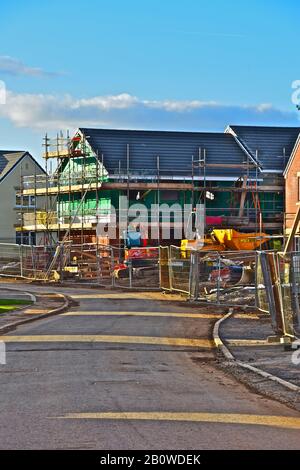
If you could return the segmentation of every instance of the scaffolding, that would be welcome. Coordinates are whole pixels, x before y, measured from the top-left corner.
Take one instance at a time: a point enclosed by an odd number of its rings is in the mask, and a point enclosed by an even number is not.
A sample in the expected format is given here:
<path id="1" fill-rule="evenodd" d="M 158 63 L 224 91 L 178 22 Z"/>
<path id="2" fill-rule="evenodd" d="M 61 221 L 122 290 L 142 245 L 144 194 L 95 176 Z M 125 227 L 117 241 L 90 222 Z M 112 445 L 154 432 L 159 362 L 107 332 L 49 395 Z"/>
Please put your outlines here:
<path id="1" fill-rule="evenodd" d="M 275 195 L 284 194 L 284 181 L 277 178 L 272 184 L 265 184 L 259 176 L 258 157 L 258 153 L 256 153 L 256 162 L 247 157 L 243 163 L 239 164 L 215 163 L 207 163 L 207 153 L 206 149 L 199 148 L 198 159 L 192 158 L 193 203 L 195 202 L 195 198 L 194 194 L 198 191 L 198 197 L 197 201 L 201 202 L 204 208 L 205 218 L 209 212 L 211 214 L 225 214 L 223 218 L 224 224 L 231 228 L 240 227 L 245 227 L 256 232 L 261 232 L 264 230 L 274 231 L 283 233 L 283 208 L 278 207 L 278 202 Z M 240 175 L 235 181 L 232 186 L 224 186 L 220 180 L 215 186 L 213 181 L 208 181 L 207 174 L 210 167 L 219 171 L 231 169 L 240 171 Z M 209 204 L 209 201 L 214 199 L 214 194 L 228 193 L 229 197 L 228 204 L 224 205 L 217 205 Z M 198 173 L 198 181 L 202 181 L 202 186 L 198 187 L 194 179 Z M 267 207 L 262 207 L 267 203 Z"/>
<path id="2" fill-rule="evenodd" d="M 18 230 L 39 232 L 44 234 L 43 243 L 53 239 L 53 233 L 57 234 L 54 240 L 71 240 L 72 230 L 79 232 L 80 243 L 84 243 L 84 230 L 96 224 L 100 216 L 98 204 L 94 211 L 94 221 L 90 217 L 89 224 L 84 209 L 84 203 L 87 195 L 94 191 L 96 201 L 98 201 L 98 193 L 105 176 L 98 158 L 93 158 L 93 166 L 89 161 L 89 156 L 85 150 L 86 146 L 85 139 L 81 139 L 79 149 L 76 145 L 76 138 L 64 137 L 60 134 L 54 139 L 50 139 L 46 134 L 44 141 L 45 174 L 35 174 L 31 176 L 21 176 L 19 195 L 21 199 L 20 225 Z M 26 205 L 25 198 L 34 200 L 34 205 Z M 73 160 L 76 164 L 70 164 Z"/>
<path id="3" fill-rule="evenodd" d="M 152 192 L 152 200 L 158 207 L 164 200 L 164 191 L 179 191 L 182 195 L 182 203 L 190 203 L 194 208 L 197 203 L 203 204 L 207 222 L 207 214 L 223 216 L 223 227 L 246 230 L 253 229 L 257 232 L 263 229 L 282 233 L 282 221 L 283 213 L 277 209 L 275 195 L 284 193 L 284 185 L 280 180 L 267 184 L 258 177 L 258 165 L 247 157 L 239 164 L 207 162 L 207 148 L 199 148 L 197 156 L 191 156 L 191 168 L 180 174 L 180 180 L 169 173 L 167 175 L 161 168 L 159 155 L 156 156 L 156 167 L 151 170 L 131 170 L 131 152 L 130 145 L 126 144 L 126 168 L 122 170 L 120 160 L 117 167 L 108 174 L 105 165 L 105 155 L 93 154 L 85 135 L 77 133 L 72 139 L 68 134 L 65 138 L 61 132 L 53 140 L 46 135 L 43 142 L 45 166 L 45 174 L 35 174 L 31 176 L 21 176 L 19 195 L 21 200 L 20 219 L 17 229 L 20 233 L 31 232 L 40 235 L 38 244 L 45 245 L 72 242 L 82 246 L 87 243 L 112 244 L 122 248 L 122 234 L 118 225 L 118 213 L 115 220 L 117 236 L 115 240 L 99 239 L 96 232 L 99 221 L 112 222 L 111 205 L 111 198 L 104 196 L 108 192 L 115 195 L 126 194 L 130 202 L 133 193 L 141 193 L 140 199 L 145 200 Z M 215 169 L 217 173 L 234 170 L 233 174 L 239 174 L 230 184 L 216 177 L 212 180 L 208 176 L 210 169 Z M 164 222 L 158 209 L 155 221 L 157 227 L 155 244 L 159 246 L 162 241 L 162 229 Z M 269 201 L 267 212 L 262 205 L 267 195 L 274 199 Z M 125 216 L 126 226 L 130 225 L 129 204 Z M 25 204 L 26 200 L 30 200 L 32 204 Z M 209 199 L 210 194 L 214 200 Z M 117 212 L 121 210 L 119 206 Z"/>

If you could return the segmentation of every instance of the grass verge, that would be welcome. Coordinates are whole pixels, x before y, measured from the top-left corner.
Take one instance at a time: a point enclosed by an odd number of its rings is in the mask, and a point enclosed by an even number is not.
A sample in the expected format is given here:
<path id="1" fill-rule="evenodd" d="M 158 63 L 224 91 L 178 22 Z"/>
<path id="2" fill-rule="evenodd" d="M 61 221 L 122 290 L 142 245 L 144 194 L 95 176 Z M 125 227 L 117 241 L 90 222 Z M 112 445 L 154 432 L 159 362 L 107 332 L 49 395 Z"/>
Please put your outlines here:
<path id="1" fill-rule="evenodd" d="M 31 305 L 32 303 L 33 302 L 29 300 L 17 299 L 0 299 L 0 314 L 9 311 L 13 310 L 23 305 Z"/>

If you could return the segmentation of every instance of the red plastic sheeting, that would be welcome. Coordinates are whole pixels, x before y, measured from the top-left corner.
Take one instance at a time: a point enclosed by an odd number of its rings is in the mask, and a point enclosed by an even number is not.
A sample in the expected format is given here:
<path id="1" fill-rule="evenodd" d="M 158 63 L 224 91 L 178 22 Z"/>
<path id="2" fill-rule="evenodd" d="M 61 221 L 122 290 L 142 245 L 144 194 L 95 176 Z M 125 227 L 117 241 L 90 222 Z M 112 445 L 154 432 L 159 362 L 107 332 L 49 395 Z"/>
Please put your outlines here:
<path id="1" fill-rule="evenodd" d="M 223 220 L 222 216 L 207 216 L 206 219 L 206 224 L 209 225 L 214 225 L 212 226 L 218 225 L 222 225 L 222 220 Z"/>

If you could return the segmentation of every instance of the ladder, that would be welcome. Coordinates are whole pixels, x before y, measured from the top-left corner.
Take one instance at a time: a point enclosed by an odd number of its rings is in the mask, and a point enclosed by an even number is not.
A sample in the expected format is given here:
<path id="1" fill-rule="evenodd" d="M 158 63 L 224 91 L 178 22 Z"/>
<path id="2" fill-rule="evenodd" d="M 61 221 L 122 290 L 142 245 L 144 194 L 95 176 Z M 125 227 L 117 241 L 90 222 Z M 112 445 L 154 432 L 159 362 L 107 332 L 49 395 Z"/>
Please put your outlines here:
<path id="1" fill-rule="evenodd" d="M 261 206 L 260 201 L 257 190 L 257 183 L 255 182 L 249 182 L 249 187 L 251 191 L 253 201 L 254 209 L 258 211 L 257 212 L 256 223 L 259 223 L 261 216 L 262 212 L 261 211 Z"/>

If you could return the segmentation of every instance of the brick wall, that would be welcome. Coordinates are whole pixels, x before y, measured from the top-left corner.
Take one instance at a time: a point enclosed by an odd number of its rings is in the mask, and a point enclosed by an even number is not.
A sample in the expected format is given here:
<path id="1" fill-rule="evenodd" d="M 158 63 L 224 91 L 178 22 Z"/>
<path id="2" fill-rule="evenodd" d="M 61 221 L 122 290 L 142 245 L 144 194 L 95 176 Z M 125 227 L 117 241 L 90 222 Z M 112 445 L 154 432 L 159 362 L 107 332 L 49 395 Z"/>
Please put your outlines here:
<path id="1" fill-rule="evenodd" d="M 286 177 L 285 194 L 285 200 L 286 222 L 286 229 L 291 229 L 295 215 L 297 211 L 297 205 L 296 205 L 299 200 L 299 188 L 297 172 L 300 174 L 300 144 L 297 149 L 295 154 L 294 159 L 289 169 L 288 173 Z"/>

